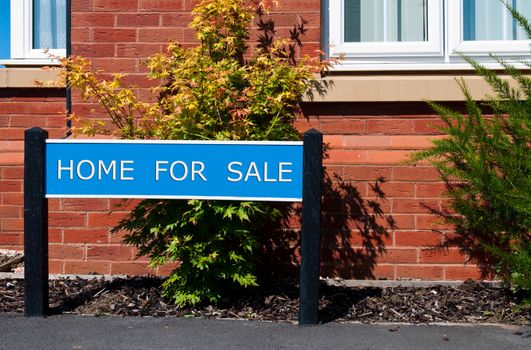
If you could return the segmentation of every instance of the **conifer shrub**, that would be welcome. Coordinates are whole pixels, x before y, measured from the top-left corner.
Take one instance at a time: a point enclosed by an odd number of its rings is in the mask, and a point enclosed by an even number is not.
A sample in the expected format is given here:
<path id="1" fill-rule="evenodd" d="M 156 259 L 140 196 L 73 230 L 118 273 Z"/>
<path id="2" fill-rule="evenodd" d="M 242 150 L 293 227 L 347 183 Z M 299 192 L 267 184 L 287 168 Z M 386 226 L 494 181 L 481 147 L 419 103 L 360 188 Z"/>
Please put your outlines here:
<path id="1" fill-rule="evenodd" d="M 199 140 L 300 140 L 300 134 L 291 124 L 299 110 L 298 103 L 304 93 L 315 83 L 314 74 L 325 70 L 328 63 L 320 60 L 319 53 L 314 57 L 297 57 L 296 52 L 302 44 L 300 38 L 306 30 L 302 20 L 295 24 L 288 39 L 278 39 L 275 35 L 274 22 L 265 19 L 267 8 L 263 0 L 202 0 L 195 6 L 190 27 L 195 30 L 199 44 L 188 49 L 176 43 L 171 43 L 165 53 L 155 55 L 146 60 L 150 78 L 159 83 L 154 90 L 157 100 L 151 103 L 140 100 L 135 93 L 135 87 L 124 87 L 123 75 L 117 74 L 107 81 L 91 69 L 89 61 L 81 57 L 72 57 L 62 60 L 64 79 L 68 86 L 78 90 L 85 99 L 94 100 L 109 114 L 107 120 L 91 120 L 77 119 L 77 132 L 89 135 L 110 134 L 123 139 Z M 257 285 L 254 260 L 257 249 L 256 231 L 287 213 L 264 203 L 192 200 L 142 200 L 112 231 L 127 231 L 124 242 L 138 248 L 139 254 L 149 257 L 151 267 L 155 268 L 169 262 L 179 262 L 179 267 L 175 269 L 163 284 L 163 292 L 180 306 L 217 301 L 233 288 Z M 248 40 L 252 23 L 257 25 L 260 31 L 259 40 L 251 50 Z"/>
<path id="2" fill-rule="evenodd" d="M 477 261 L 486 273 L 492 273 L 508 282 L 516 289 L 527 295 L 528 303 L 531 291 L 531 140 L 530 126 L 531 118 L 531 78 L 511 64 L 496 56 L 492 56 L 514 80 L 515 85 L 470 58 L 462 56 L 490 86 L 494 92 L 482 105 L 475 102 L 463 80 L 457 81 L 465 97 L 465 116 L 440 104 L 430 102 L 431 107 L 438 113 L 444 123 L 440 130 L 447 136 L 443 139 L 434 140 L 432 148 L 416 153 L 413 157 L 413 161 L 430 160 L 446 183 L 449 206 L 443 210 L 431 209 L 434 213 L 455 226 L 455 235 L 447 243 L 459 245 L 465 253 Z M 531 32 L 528 20 L 505 4 L 531 39 Z M 517 59 L 518 63 L 529 69 L 531 64 L 528 60 Z M 483 112 L 486 108 L 493 117 L 486 117 Z"/>

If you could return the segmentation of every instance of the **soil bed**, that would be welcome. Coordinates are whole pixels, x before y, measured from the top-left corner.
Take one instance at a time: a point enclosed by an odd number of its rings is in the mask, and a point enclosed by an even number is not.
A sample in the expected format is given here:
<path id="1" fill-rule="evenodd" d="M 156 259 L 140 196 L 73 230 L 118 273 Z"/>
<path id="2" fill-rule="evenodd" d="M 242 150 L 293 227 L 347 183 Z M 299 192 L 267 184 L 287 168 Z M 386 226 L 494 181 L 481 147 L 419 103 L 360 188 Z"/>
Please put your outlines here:
<path id="1" fill-rule="evenodd" d="M 321 288 L 320 307 L 320 319 L 324 322 L 342 322 L 346 321 L 427 323 L 432 322 L 489 322 L 531 325 L 531 308 L 518 306 L 519 299 L 508 290 L 474 282 L 466 282 L 459 286 L 436 286 L 428 288 L 398 287 L 379 288 L 373 287 L 334 287 L 323 284 Z M 234 318 L 296 322 L 298 307 L 298 289 L 295 283 L 272 284 L 258 288 L 244 290 L 215 305 L 204 305 L 191 308 L 178 308 L 160 294 L 161 279 L 148 277 L 132 277 L 110 281 L 99 279 L 86 280 L 78 279 L 63 279 L 50 281 L 50 305 L 52 314 L 65 313 L 122 316 L 128 316 Z M 0 280 L 0 312 L 23 312 L 24 280 Z"/>

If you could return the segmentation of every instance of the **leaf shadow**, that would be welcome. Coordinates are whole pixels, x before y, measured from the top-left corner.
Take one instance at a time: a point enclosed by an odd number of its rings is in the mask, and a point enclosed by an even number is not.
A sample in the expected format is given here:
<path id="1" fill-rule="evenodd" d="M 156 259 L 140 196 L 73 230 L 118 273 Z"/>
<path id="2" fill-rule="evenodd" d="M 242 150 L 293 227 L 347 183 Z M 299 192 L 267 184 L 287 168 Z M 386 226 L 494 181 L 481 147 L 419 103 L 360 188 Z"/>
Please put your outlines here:
<path id="1" fill-rule="evenodd" d="M 491 279 L 496 273 L 497 261 L 488 247 L 496 247 L 500 249 L 507 249 L 506 242 L 498 235 L 494 229 L 492 231 L 485 227 L 480 230 L 470 226 L 463 216 L 457 215 L 455 211 L 451 209 L 451 204 L 443 205 L 437 207 L 422 202 L 422 206 L 432 215 L 439 219 L 439 222 L 449 226 L 445 229 L 435 228 L 431 230 L 441 236 L 440 243 L 429 247 L 434 253 L 441 252 L 446 252 L 451 248 L 458 248 L 461 254 L 465 256 L 465 263 L 472 263 L 478 265 L 481 279 Z M 466 186 L 466 184 L 448 180 L 444 181 L 447 192 L 454 190 L 461 186 Z"/>

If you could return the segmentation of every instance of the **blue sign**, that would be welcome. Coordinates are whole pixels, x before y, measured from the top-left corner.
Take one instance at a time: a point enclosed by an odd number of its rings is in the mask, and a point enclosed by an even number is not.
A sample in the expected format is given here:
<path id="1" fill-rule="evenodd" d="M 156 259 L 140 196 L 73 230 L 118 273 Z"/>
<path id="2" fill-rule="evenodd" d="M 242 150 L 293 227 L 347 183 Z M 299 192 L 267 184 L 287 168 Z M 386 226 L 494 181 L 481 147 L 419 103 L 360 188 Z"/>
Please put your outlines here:
<path id="1" fill-rule="evenodd" d="M 172 199 L 209 199 L 275 201 L 302 201 L 302 182 L 303 174 L 302 163 L 303 151 L 302 142 L 294 142 L 180 141 L 94 140 L 47 140 L 46 149 L 46 198 L 149 198 Z"/>

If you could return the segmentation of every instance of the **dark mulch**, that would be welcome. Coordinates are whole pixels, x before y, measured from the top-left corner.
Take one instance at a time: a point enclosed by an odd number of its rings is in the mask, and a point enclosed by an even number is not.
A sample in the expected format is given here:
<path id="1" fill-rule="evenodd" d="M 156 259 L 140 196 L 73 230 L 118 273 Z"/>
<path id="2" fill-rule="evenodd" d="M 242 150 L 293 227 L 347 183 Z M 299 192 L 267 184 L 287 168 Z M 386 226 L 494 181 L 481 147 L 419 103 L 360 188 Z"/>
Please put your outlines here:
<path id="1" fill-rule="evenodd" d="M 363 287 L 350 288 L 321 285 L 320 318 L 323 322 L 357 321 L 366 322 L 400 322 L 417 323 L 440 322 L 496 322 L 518 324 L 531 324 L 531 308 L 518 306 L 519 299 L 508 290 L 473 282 L 467 282 L 458 287 L 438 286 L 427 288 L 397 287 L 385 288 Z M 277 284 L 246 290 L 216 305 L 204 305 L 199 307 L 179 309 L 170 300 L 160 295 L 161 279 L 145 277 L 134 277 L 109 281 L 100 280 L 65 279 L 50 281 L 50 304 L 52 313 L 64 313 L 123 316 L 162 316 L 252 319 L 296 322 L 298 309 L 298 290 L 296 285 L 291 283 Z M 0 280 L 0 312 L 23 312 L 23 280 Z"/>

